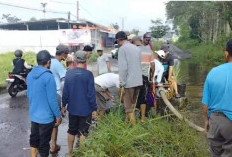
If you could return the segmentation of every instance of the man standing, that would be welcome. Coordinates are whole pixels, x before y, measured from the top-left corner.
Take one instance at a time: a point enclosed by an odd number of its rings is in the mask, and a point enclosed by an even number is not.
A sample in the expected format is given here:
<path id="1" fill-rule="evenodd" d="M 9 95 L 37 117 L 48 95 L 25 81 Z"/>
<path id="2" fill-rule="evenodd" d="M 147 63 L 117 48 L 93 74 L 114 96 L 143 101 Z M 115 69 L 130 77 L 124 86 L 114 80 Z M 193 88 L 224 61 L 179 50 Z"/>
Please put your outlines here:
<path id="1" fill-rule="evenodd" d="M 98 71 L 98 75 L 100 75 L 106 73 L 111 72 L 111 67 L 110 62 L 108 56 L 104 55 L 103 53 L 103 49 L 101 48 L 97 48 L 97 52 L 99 56 L 97 60 Z"/>
<path id="2" fill-rule="evenodd" d="M 154 47 L 151 42 L 151 33 L 148 33 L 148 32 L 144 34 L 143 39 L 143 45 L 148 48 L 150 48 L 152 52 L 154 51 Z"/>
<path id="3" fill-rule="evenodd" d="M 30 104 L 30 108 L 31 128 L 30 142 L 31 152 L 32 157 L 37 157 L 37 151 L 39 151 L 41 157 L 49 157 L 49 151 L 50 147 L 49 143 L 51 139 L 51 136 L 54 125 L 55 117 L 56 119 L 56 127 L 61 123 L 61 115 L 57 100 L 56 87 L 55 81 L 52 74 L 50 70 L 49 70 L 51 62 L 51 56 L 48 51 L 42 49 L 37 55 L 37 61 L 38 65 L 30 72 L 27 78 L 28 86 L 28 96 Z"/>
<path id="4" fill-rule="evenodd" d="M 106 108 L 107 101 L 111 100 L 114 101 L 115 101 L 115 99 L 111 92 L 110 93 L 109 88 L 115 87 L 119 89 L 119 76 L 118 74 L 110 73 L 106 73 L 96 77 L 95 78 L 96 95 L 98 107 L 98 112 L 100 116 L 100 120 L 101 119 L 104 117 Z"/>
<path id="5" fill-rule="evenodd" d="M 51 59 L 51 71 L 54 77 L 56 84 L 57 93 L 57 97 L 60 108 L 61 108 L 61 93 L 64 82 L 64 78 L 66 73 L 66 70 L 64 66 L 61 62 L 62 61 L 63 61 L 66 59 L 69 52 L 68 46 L 66 46 L 61 44 L 56 47 L 56 54 L 55 58 Z M 56 153 L 60 150 L 60 146 L 58 145 L 57 145 L 58 127 L 59 126 L 55 126 L 53 130 L 52 139 L 52 145 L 50 153 L 52 154 Z"/>
<path id="6" fill-rule="evenodd" d="M 73 146 L 75 138 L 75 135 L 79 135 L 78 136 L 80 140 L 80 145 L 82 145 L 85 140 L 86 135 L 87 137 L 89 127 L 91 123 L 92 115 L 92 111 L 95 119 L 97 109 L 96 98 L 94 83 L 94 78 L 92 72 L 88 71 L 89 70 L 84 69 L 84 65 L 86 62 L 87 56 L 86 52 L 82 51 L 77 51 L 75 54 L 76 59 L 77 63 L 77 68 L 71 69 L 67 71 L 65 78 L 65 82 L 63 91 L 62 102 L 62 112 L 64 116 L 66 113 L 66 105 L 69 112 L 69 122 L 68 137 L 69 157 L 71 157 L 73 152 Z"/>
<path id="7" fill-rule="evenodd" d="M 177 82 L 175 78 L 173 73 L 174 63 L 174 59 L 172 55 L 172 53 L 171 55 L 169 51 L 169 47 L 168 45 L 164 45 L 160 48 L 165 52 L 165 59 L 162 60 L 162 63 L 164 67 L 164 75 L 163 75 L 166 80 L 171 82 L 171 84 L 175 92 L 175 94 L 176 98 L 180 98 L 180 94 L 178 92 Z"/>
<path id="8" fill-rule="evenodd" d="M 231 73 L 232 65 L 232 38 L 227 43 L 225 52 L 225 56 L 227 63 L 223 64 L 212 69 L 207 76 L 204 87 L 203 97 L 202 99 L 205 121 L 205 128 L 207 132 L 207 137 L 210 143 L 211 151 L 213 157 L 232 157 L 232 96 L 232 71 Z"/>
<path id="9" fill-rule="evenodd" d="M 142 79 L 141 58 L 141 54 L 139 49 L 134 45 L 127 41 L 127 36 L 125 32 L 121 31 L 119 31 L 116 35 L 116 39 L 119 46 L 120 46 L 119 50 L 118 63 L 118 69 L 119 73 L 120 85 L 124 91 L 125 92 L 123 98 L 125 111 L 126 113 L 127 120 L 130 120 L 133 125 L 137 124 L 136 123 L 136 120 L 134 111 L 138 96 L 140 86 L 143 85 Z"/>

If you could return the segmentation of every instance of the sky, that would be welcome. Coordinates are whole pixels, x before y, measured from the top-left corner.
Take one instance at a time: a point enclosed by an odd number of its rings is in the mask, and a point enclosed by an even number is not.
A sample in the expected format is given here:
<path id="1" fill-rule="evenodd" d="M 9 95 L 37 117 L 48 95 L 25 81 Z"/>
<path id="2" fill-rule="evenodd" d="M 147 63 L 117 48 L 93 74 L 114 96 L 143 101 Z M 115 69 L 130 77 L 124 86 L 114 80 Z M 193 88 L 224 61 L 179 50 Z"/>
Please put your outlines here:
<path id="1" fill-rule="evenodd" d="M 79 0 L 79 17 L 83 19 L 83 18 L 103 25 L 108 26 L 113 23 L 118 23 L 119 27 L 122 28 L 122 19 L 124 19 L 124 30 L 129 31 L 133 29 L 138 29 L 142 32 L 150 31 L 148 30 L 151 25 L 151 19 L 155 20 L 159 18 L 165 21 L 166 19 L 165 4 L 168 0 L 108 0 Z M 30 10 L 14 7 L 3 5 L 1 3 L 10 4 L 14 5 L 19 6 L 36 9 L 43 9 L 41 3 L 47 3 L 46 8 L 44 9 L 54 11 L 63 12 L 63 14 L 57 13 L 52 13 L 46 12 L 45 18 L 68 18 L 67 12 L 71 11 L 71 19 L 74 20 L 76 19 L 77 9 L 77 0 L 29 0 L 0 0 L 0 17 L 3 15 L 1 14 L 10 14 L 19 18 L 24 21 L 26 21 L 33 17 L 40 19 L 44 18 L 44 15 L 42 11 L 38 11 Z M 7 22 L 1 18 L 0 22 Z"/>

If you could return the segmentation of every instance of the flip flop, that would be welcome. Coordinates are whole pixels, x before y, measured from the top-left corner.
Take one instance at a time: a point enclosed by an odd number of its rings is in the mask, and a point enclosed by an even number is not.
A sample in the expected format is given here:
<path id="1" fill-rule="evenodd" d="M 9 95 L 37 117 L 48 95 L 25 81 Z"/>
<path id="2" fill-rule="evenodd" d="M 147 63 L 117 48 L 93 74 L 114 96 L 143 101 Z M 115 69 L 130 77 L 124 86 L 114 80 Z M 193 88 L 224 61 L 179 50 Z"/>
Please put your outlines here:
<path id="1" fill-rule="evenodd" d="M 55 151 L 51 151 L 50 149 L 50 154 L 56 154 L 59 150 L 60 152 L 61 146 L 59 145 L 58 144 Z"/>

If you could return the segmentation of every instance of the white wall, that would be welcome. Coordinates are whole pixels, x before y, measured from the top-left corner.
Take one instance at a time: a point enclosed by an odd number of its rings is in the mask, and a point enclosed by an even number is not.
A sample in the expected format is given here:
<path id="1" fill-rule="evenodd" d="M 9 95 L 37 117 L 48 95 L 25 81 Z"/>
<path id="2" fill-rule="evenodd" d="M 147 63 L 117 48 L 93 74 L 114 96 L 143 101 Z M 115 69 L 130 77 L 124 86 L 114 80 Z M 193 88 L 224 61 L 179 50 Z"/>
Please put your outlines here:
<path id="1" fill-rule="evenodd" d="M 91 35 L 89 30 L 74 30 L 68 29 L 66 30 L 55 30 L 33 31 L 16 31 L 4 30 L 0 30 L 0 53 L 4 53 L 18 49 L 22 49 L 24 51 L 32 51 L 37 53 L 38 51 L 46 49 L 47 50 L 53 55 L 55 55 L 55 50 L 56 46 L 60 43 L 63 43 L 69 45 L 69 44 L 90 43 L 91 41 Z"/>

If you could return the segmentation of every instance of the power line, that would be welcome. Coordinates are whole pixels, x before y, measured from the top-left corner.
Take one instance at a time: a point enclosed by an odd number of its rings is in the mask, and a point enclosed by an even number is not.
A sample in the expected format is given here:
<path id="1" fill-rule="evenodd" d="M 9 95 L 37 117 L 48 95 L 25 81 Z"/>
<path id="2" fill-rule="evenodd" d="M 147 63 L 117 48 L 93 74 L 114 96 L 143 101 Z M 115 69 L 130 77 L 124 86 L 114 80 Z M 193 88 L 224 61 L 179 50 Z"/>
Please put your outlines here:
<path id="1" fill-rule="evenodd" d="M 59 1 L 51 0 L 51 2 L 56 3 L 69 5 L 75 5 L 75 3 L 63 2 Z"/>
<path id="2" fill-rule="evenodd" d="M 10 4 L 0 2 L 0 5 L 10 6 L 13 7 L 25 9 L 30 10 L 43 12 L 45 10 L 32 8 L 21 6 Z M 67 12 L 54 11 L 50 10 L 46 10 L 46 12 L 54 13 L 61 14 L 67 14 Z"/>

